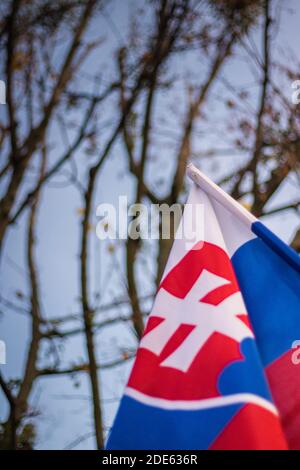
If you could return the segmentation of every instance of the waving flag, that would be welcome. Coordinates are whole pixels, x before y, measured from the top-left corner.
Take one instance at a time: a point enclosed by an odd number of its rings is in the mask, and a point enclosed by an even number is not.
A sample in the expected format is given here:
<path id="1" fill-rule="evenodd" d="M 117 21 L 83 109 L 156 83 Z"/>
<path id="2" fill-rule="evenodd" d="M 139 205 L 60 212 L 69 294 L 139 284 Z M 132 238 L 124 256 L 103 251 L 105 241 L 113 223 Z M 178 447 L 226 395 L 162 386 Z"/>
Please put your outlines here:
<path id="1" fill-rule="evenodd" d="M 201 226 L 195 228 L 199 236 L 192 247 L 183 238 L 175 240 L 137 355 L 129 380 L 107 443 L 109 449 L 300 449 L 300 365 L 296 365 L 292 359 L 292 345 L 300 336 L 300 258 L 254 217 L 191 165 L 188 172 L 196 184 L 191 191 L 187 204 L 204 206 L 204 232 Z M 181 224 L 193 224 L 190 211 L 185 211 Z"/>

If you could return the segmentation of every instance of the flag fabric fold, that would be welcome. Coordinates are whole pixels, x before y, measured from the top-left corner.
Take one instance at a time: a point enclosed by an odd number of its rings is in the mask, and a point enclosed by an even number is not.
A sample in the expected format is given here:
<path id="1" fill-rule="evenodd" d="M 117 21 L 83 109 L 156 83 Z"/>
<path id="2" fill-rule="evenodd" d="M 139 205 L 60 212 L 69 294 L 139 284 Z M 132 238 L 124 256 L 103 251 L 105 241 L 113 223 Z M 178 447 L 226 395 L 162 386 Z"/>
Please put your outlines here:
<path id="1" fill-rule="evenodd" d="M 300 449 L 300 364 L 296 365 L 292 359 L 292 344 L 300 338 L 300 258 L 260 222 L 241 208 L 226 194 L 206 179 L 193 186 L 186 203 L 204 208 L 204 227 L 196 227 L 196 237 L 192 245 L 183 238 L 175 239 L 137 354 L 135 362 L 107 443 L 107 449 L 200 449 Z M 195 220 L 189 220 L 192 211 L 185 211 L 180 224 L 195 224 Z M 194 169 L 200 180 L 203 175 Z"/>

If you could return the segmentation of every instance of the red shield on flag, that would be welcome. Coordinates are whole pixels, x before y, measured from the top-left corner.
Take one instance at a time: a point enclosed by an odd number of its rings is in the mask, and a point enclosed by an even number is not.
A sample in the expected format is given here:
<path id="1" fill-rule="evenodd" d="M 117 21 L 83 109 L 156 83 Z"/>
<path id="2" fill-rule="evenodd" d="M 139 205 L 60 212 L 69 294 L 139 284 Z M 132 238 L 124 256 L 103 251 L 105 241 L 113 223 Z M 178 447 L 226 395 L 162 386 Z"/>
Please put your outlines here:
<path id="1" fill-rule="evenodd" d="M 171 400 L 196 400 L 220 396 L 218 381 L 221 373 L 230 363 L 243 359 L 239 346 L 242 339 L 253 336 L 231 262 L 226 252 L 216 245 L 202 241 L 186 254 L 167 274 L 162 281 L 137 356 L 136 362 L 127 386 L 149 396 Z"/>

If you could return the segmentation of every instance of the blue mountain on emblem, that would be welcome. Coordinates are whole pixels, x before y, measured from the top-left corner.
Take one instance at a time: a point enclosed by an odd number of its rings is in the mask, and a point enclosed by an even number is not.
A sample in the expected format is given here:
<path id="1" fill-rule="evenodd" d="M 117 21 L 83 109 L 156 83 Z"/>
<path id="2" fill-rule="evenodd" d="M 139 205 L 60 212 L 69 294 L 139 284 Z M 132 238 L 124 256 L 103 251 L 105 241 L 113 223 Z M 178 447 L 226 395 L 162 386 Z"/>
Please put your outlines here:
<path id="1" fill-rule="evenodd" d="M 240 349 L 243 359 L 235 361 L 224 368 L 220 375 L 218 382 L 218 389 L 222 395 L 227 395 L 239 393 L 250 393 L 264 398 L 272 402 L 271 396 L 265 377 L 261 363 L 261 360 L 256 347 L 255 340 L 251 338 L 245 338 L 240 345 Z"/>

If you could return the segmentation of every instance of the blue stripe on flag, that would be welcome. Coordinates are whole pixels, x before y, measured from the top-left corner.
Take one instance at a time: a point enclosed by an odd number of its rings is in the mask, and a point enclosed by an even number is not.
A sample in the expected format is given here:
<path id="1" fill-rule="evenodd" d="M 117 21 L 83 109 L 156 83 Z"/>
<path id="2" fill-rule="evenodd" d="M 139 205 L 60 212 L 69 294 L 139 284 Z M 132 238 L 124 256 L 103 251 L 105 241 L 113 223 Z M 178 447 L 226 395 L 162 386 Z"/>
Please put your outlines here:
<path id="1" fill-rule="evenodd" d="M 267 244 L 280 256 L 300 273 L 300 256 L 290 247 L 279 238 L 270 230 L 263 224 L 259 221 L 252 224 L 252 232 L 256 234 L 259 237 Z"/>
<path id="2" fill-rule="evenodd" d="M 280 240 L 259 222 L 253 225 L 253 230 L 259 237 L 247 242 L 238 249 L 232 258 L 233 264 L 240 288 L 242 292 L 255 334 L 264 366 L 268 365 L 290 349 L 294 340 L 299 339 L 300 329 L 300 278 L 298 270 L 300 266 L 298 255 Z"/>
<path id="3" fill-rule="evenodd" d="M 126 449 L 159 450 L 186 450 L 207 449 L 229 421 L 244 404 L 240 404 L 224 406 L 202 410 L 168 410 L 154 407 L 142 403 L 125 395 L 122 400 L 114 425 L 108 440 L 106 448 L 111 450 L 116 449 L 122 450 Z"/>

